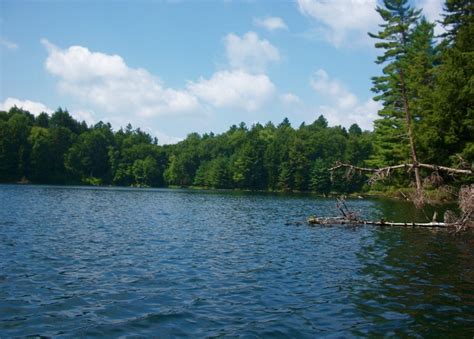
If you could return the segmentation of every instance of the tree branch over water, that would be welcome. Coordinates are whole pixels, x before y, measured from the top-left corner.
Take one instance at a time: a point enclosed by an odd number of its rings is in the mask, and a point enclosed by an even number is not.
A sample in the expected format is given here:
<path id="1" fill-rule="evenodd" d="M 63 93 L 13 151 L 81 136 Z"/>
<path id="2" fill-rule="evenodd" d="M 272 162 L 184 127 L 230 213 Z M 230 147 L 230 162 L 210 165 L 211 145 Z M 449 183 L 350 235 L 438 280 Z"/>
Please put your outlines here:
<path id="1" fill-rule="evenodd" d="M 364 224 L 384 226 L 409 226 L 432 227 L 454 227 L 458 230 L 474 227 L 474 184 L 466 185 L 461 187 L 458 194 L 458 206 L 461 213 L 459 216 L 448 210 L 444 216 L 444 222 L 436 222 L 436 212 L 431 222 L 427 223 L 405 222 L 399 223 L 389 222 L 384 220 L 374 221 L 362 220 L 356 217 L 347 217 L 353 215 L 344 203 L 338 200 L 337 205 L 343 216 L 342 218 L 322 218 L 312 217 L 307 221 L 311 224 L 326 224 L 330 223 L 347 224 Z M 349 170 L 345 177 L 350 177 L 352 172 L 363 172 L 370 173 L 369 184 L 372 184 L 389 176 L 393 170 L 405 169 L 409 171 L 417 167 L 431 170 L 436 173 L 440 171 L 452 174 L 472 176 L 474 174 L 472 170 L 468 169 L 461 169 L 430 164 L 419 163 L 416 165 L 409 163 L 378 168 L 371 168 L 356 166 L 346 163 L 336 162 L 335 166 L 329 169 L 332 175 L 336 171 L 344 168 Z M 425 202 L 423 191 L 417 189 L 417 193 L 411 198 L 417 208 L 422 208 Z"/>
<path id="2" fill-rule="evenodd" d="M 421 163 L 416 164 L 410 163 L 406 163 L 392 166 L 388 166 L 379 168 L 371 168 L 355 166 L 351 164 L 346 163 L 336 162 L 335 166 L 334 166 L 329 169 L 331 172 L 341 168 L 348 168 L 355 171 L 362 172 L 367 172 L 377 174 L 384 174 L 388 175 L 393 170 L 398 170 L 402 169 L 411 170 L 416 167 L 428 169 L 435 171 L 439 171 L 444 172 L 451 175 L 457 174 L 470 175 L 474 175 L 474 172 L 470 169 L 461 169 L 450 167 Z"/>

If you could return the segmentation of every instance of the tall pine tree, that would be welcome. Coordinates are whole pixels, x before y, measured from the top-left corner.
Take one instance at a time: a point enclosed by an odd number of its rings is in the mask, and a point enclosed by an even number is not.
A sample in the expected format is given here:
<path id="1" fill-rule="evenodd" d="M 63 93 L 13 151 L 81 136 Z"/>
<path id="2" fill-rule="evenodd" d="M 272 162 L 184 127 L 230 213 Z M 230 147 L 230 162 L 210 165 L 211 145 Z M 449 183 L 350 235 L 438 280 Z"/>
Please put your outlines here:
<path id="1" fill-rule="evenodd" d="M 383 109 L 378 113 L 381 117 L 374 125 L 379 134 L 378 142 L 385 143 L 382 147 L 392 146 L 393 151 L 398 157 L 403 158 L 406 150 L 396 144 L 405 136 L 408 140 L 408 150 L 415 169 L 415 180 L 417 192 L 421 192 L 422 187 L 419 168 L 417 167 L 418 161 L 414 136 L 413 121 L 408 74 L 408 66 L 410 62 L 408 56 L 413 31 L 420 17 L 420 11 L 413 8 L 408 4 L 408 0 L 384 0 L 383 6 L 378 6 L 377 11 L 385 22 L 379 26 L 383 29 L 376 34 L 368 33 L 371 37 L 380 40 L 374 46 L 383 50 L 383 54 L 377 57 L 376 63 L 384 65 L 382 76 L 373 77 L 373 91 L 377 94 L 374 99 L 383 103 Z"/>

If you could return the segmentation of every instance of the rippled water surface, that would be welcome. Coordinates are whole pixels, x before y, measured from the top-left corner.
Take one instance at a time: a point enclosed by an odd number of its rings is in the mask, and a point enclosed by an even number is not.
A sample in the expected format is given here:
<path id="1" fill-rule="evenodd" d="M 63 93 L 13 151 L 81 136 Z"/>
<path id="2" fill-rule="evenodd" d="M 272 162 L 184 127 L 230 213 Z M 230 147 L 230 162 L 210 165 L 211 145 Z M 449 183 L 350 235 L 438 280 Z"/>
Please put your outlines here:
<path id="1" fill-rule="evenodd" d="M 335 214 L 334 201 L 305 196 L 175 190 L 14 186 L 0 186 L 0 337 L 36 335 L 49 336 L 126 336 L 131 335 L 169 337 L 180 336 L 308 337 L 323 336 L 441 336 L 473 337 L 474 331 L 474 237 L 471 233 L 454 236 L 445 231 L 418 229 L 363 227 L 311 227 L 302 222 L 309 214 L 328 215 Z M 380 200 L 356 200 L 347 202 L 367 217 L 424 218 L 406 204 Z"/>

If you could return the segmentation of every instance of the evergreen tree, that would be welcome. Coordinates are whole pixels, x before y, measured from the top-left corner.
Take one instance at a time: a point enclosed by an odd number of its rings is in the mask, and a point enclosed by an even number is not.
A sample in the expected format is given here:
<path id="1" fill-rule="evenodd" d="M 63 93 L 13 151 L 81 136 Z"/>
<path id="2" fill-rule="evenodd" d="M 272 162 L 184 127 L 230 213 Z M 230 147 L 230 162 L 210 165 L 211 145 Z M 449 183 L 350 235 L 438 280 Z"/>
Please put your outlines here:
<path id="1" fill-rule="evenodd" d="M 451 157 L 452 162 L 457 160 L 459 155 L 469 162 L 474 162 L 474 143 L 473 139 L 474 131 L 474 2 L 470 0 L 446 0 L 445 5 L 445 17 L 442 23 L 447 31 L 444 42 L 441 46 L 441 64 L 436 70 L 436 83 L 433 103 L 434 111 L 429 122 L 433 130 L 432 136 L 437 141 L 434 145 L 434 152 L 438 153 L 438 158 L 442 161 L 447 161 Z"/>
<path id="2" fill-rule="evenodd" d="M 40 127 L 47 128 L 49 127 L 49 116 L 47 113 L 43 112 L 36 117 L 35 121 L 35 125 Z"/>
<path id="3" fill-rule="evenodd" d="M 434 100 L 433 96 L 435 84 L 435 66 L 439 63 L 437 49 L 434 47 L 433 34 L 434 25 L 422 18 L 413 31 L 411 35 L 411 39 L 407 53 L 407 72 L 406 80 L 410 102 L 411 111 L 414 123 L 413 128 L 415 136 L 419 155 L 427 162 L 439 163 L 436 155 L 432 152 L 438 138 L 437 133 L 433 128 L 432 119 L 435 108 L 433 104 Z"/>
<path id="4" fill-rule="evenodd" d="M 314 163 L 311 173 L 311 179 L 310 186 L 312 190 L 318 193 L 326 195 L 326 194 L 330 193 L 332 184 L 330 174 L 327 166 L 322 159 L 317 159 Z"/>
<path id="5" fill-rule="evenodd" d="M 52 174 L 51 165 L 52 165 L 51 158 L 52 154 L 51 143 L 51 137 L 48 129 L 41 127 L 33 126 L 27 141 L 31 144 L 30 163 L 30 179 L 36 182 L 48 182 Z"/>
<path id="6" fill-rule="evenodd" d="M 289 162 L 283 162 L 279 167 L 279 171 L 278 182 L 277 186 L 279 190 L 287 191 L 291 191 L 293 187 L 293 170 Z"/>
<path id="7" fill-rule="evenodd" d="M 18 169 L 18 160 L 16 156 L 16 148 L 14 144 L 10 127 L 7 121 L 0 120 L 0 182 L 10 182 L 16 180 L 18 175 L 17 171 Z"/>
<path id="8" fill-rule="evenodd" d="M 383 75 L 372 78 L 374 86 L 373 90 L 377 95 L 374 99 L 383 103 L 383 109 L 378 113 L 382 118 L 376 122 L 375 128 L 378 132 L 378 142 L 385 143 L 384 147 L 391 146 L 393 152 L 398 151 L 403 158 L 405 150 L 394 145 L 393 141 L 401 139 L 405 135 L 408 140 L 409 151 L 411 159 L 415 167 L 415 179 L 417 191 L 421 193 L 421 180 L 418 165 L 413 125 L 413 116 L 410 93 L 408 67 L 409 63 L 408 56 L 413 31 L 419 18 L 420 11 L 413 8 L 408 4 L 408 0 L 383 0 L 383 6 L 377 6 L 377 11 L 385 22 L 379 26 L 383 29 L 376 34 L 369 33 L 370 37 L 381 40 L 374 45 L 385 52 L 381 55 L 377 56 L 376 64 L 384 64 Z"/>
<path id="9" fill-rule="evenodd" d="M 70 148 L 65 156 L 65 166 L 68 171 L 79 179 L 83 181 L 96 184 L 109 183 L 111 178 L 109 159 L 109 148 L 113 143 L 113 136 L 109 127 L 98 123 L 92 131 L 86 132 L 80 135 L 78 141 Z"/>

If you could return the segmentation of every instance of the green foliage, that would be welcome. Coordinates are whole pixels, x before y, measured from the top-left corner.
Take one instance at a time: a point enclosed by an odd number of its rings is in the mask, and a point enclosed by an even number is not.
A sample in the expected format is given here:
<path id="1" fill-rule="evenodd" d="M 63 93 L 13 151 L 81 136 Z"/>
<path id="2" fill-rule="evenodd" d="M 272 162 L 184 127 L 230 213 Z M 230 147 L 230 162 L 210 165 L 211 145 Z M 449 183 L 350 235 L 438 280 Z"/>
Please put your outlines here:
<path id="1" fill-rule="evenodd" d="M 408 130 L 406 118 L 407 105 L 411 104 L 412 94 L 409 89 L 410 78 L 411 74 L 408 69 L 411 61 L 409 56 L 415 28 L 419 19 L 420 11 L 410 7 L 407 0 L 383 0 L 383 6 L 377 6 L 377 11 L 385 22 L 380 25 L 381 29 L 377 34 L 369 33 L 371 37 L 377 39 L 375 47 L 382 50 L 382 54 L 377 57 L 376 63 L 384 66 L 381 75 L 372 78 L 373 86 L 372 90 L 376 95 L 373 99 L 381 102 L 383 107 L 379 112 L 380 119 L 375 122 L 375 128 L 376 152 L 371 164 L 377 166 L 384 164 L 398 163 L 406 161 L 409 155 L 409 146 L 408 142 L 401 143 L 400 140 L 406 139 Z M 409 102 L 404 101 L 409 97 Z"/>
<path id="2" fill-rule="evenodd" d="M 0 155 L 4 160 L 0 166 L 3 181 L 18 181 L 25 175 L 31 182 L 44 183 L 81 183 L 91 185 L 160 186 L 169 185 L 185 187 L 192 185 L 213 188 L 233 188 L 257 190 L 314 191 L 326 194 L 331 190 L 350 191 L 354 184 L 345 181 L 335 185 L 331 183 L 328 168 L 336 160 L 361 162 L 371 154 L 371 133 L 362 131 L 356 124 L 348 132 L 339 126 L 329 128 L 326 120 L 322 115 L 313 123 L 294 129 L 285 118 L 277 127 L 271 123 L 254 125 L 249 128 L 244 124 L 233 126 L 226 132 L 218 135 L 212 133 L 201 136 L 193 133 L 177 145 L 159 146 L 151 136 L 139 129 L 134 129 L 131 125 L 114 132 L 109 124 L 99 123 L 76 134 L 67 126 L 81 126 L 77 121 L 70 121 L 64 110 L 55 116 L 63 117 L 67 123 L 51 122 L 50 117 L 42 115 L 42 124 L 38 118 L 31 119 L 28 112 L 16 112 L 0 114 Z M 22 154 L 29 154 L 24 160 Z"/>
<path id="3" fill-rule="evenodd" d="M 7 121 L 0 120 L 0 181 L 5 182 L 13 181 L 17 178 L 18 174 L 17 172 L 18 168 L 18 161 L 15 148 L 16 148 L 12 139 L 12 133 L 9 125 Z"/>
<path id="4" fill-rule="evenodd" d="M 132 167 L 132 171 L 136 184 L 140 186 L 155 186 L 160 183 L 158 166 L 156 160 L 152 156 L 148 156 L 143 160 L 139 159 L 135 161 Z"/>
<path id="5" fill-rule="evenodd" d="M 434 141 L 427 153 L 430 159 L 437 157 L 441 159 L 443 164 L 449 164 L 454 163 L 459 155 L 463 157 L 465 161 L 472 164 L 474 160 L 471 150 L 474 132 L 474 4 L 471 0 L 448 0 L 445 4 L 446 15 L 442 23 L 447 30 L 444 41 L 439 46 L 440 60 L 434 71 L 435 80 L 432 98 L 433 102 L 433 109 L 426 122 L 430 134 L 424 140 L 427 149 L 430 136 Z"/>
<path id="6" fill-rule="evenodd" d="M 110 182 L 110 167 L 108 153 L 109 146 L 111 146 L 113 142 L 113 136 L 111 131 L 99 125 L 98 127 L 84 133 L 79 136 L 78 140 L 68 151 L 65 156 L 65 168 L 73 175 L 80 178 L 88 178 L 92 177 L 101 179 L 104 182 Z"/>
<path id="7" fill-rule="evenodd" d="M 40 127 L 47 128 L 49 127 L 49 116 L 48 114 L 43 112 L 38 115 L 35 120 L 35 125 Z"/>
<path id="8" fill-rule="evenodd" d="M 32 119 L 32 115 L 27 112 L 14 107 L 9 112 L 10 118 L 3 127 L 0 127 L 3 131 L 1 133 L 5 139 L 2 142 L 0 148 L 0 160 L 5 161 L 5 162 L 1 169 L 0 177 L 5 181 L 16 181 L 29 176 L 29 162 L 30 146 L 28 142 L 28 137 L 31 129 Z"/>
<path id="9" fill-rule="evenodd" d="M 203 162 L 198 169 L 196 173 L 194 181 L 194 185 L 202 187 L 215 188 L 231 188 L 230 162 L 228 158 L 220 157 L 207 162 Z"/>
<path id="10" fill-rule="evenodd" d="M 278 182 L 277 186 L 279 190 L 286 191 L 291 191 L 291 190 L 293 186 L 293 172 L 291 166 L 288 162 L 283 162 L 279 167 L 279 171 Z"/>
<path id="11" fill-rule="evenodd" d="M 321 194 L 327 194 L 331 192 L 332 183 L 329 171 L 329 166 L 321 159 L 317 159 L 314 163 L 313 168 L 311 172 L 311 182 L 310 184 L 311 190 Z"/>
<path id="12" fill-rule="evenodd" d="M 82 124 L 77 121 L 71 117 L 68 111 L 58 108 L 57 112 L 54 112 L 49 120 L 49 125 L 52 127 L 63 127 L 68 129 L 75 134 L 79 134 L 85 131 L 87 127 L 84 123 Z"/>
<path id="13" fill-rule="evenodd" d="M 31 130 L 28 140 L 31 147 L 30 158 L 30 179 L 37 182 L 48 182 L 50 178 L 48 177 L 52 174 L 51 161 L 52 150 L 51 143 L 51 137 L 48 129 L 41 127 L 34 126 Z"/>
<path id="14" fill-rule="evenodd" d="M 382 75 L 373 78 L 373 90 L 376 94 L 374 99 L 383 103 L 383 108 L 379 112 L 380 119 L 375 121 L 373 141 L 373 154 L 365 163 L 370 166 L 381 167 L 410 161 L 408 117 L 413 130 L 412 139 L 420 162 L 451 166 L 463 165 L 468 167 L 474 160 L 471 149 L 474 132 L 474 76 L 474 47 L 473 2 L 469 0 L 447 0 L 445 4 L 446 14 L 443 23 L 448 32 L 442 36 L 445 40 L 434 41 L 433 25 L 420 16 L 420 11 L 411 7 L 407 0 L 384 0 L 382 6 L 377 9 L 384 21 L 380 32 L 369 35 L 379 40 L 374 46 L 384 51 L 375 62 L 383 65 Z M 402 179 L 398 184 L 409 184 Z"/>

